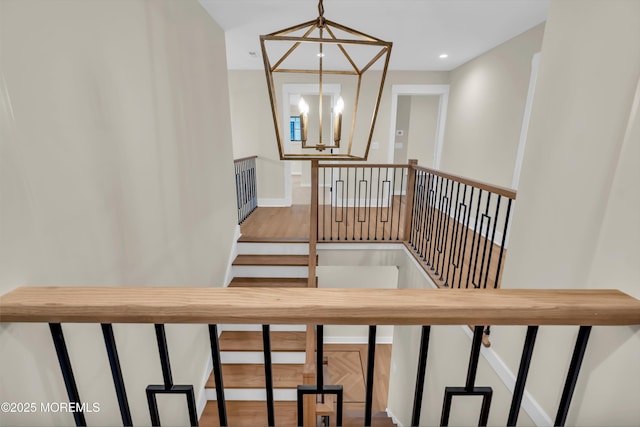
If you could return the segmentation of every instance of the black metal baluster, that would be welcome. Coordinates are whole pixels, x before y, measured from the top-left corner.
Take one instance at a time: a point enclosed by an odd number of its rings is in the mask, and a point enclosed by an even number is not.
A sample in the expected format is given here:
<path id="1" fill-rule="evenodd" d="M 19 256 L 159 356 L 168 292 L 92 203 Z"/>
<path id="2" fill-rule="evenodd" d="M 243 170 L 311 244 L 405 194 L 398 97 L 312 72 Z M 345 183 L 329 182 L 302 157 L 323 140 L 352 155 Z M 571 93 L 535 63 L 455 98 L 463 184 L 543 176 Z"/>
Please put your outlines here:
<path id="1" fill-rule="evenodd" d="M 575 388 L 588 341 L 591 330 L 591 326 L 580 326 L 578 335 L 570 364 L 561 399 L 554 425 L 557 426 L 564 426 L 566 421 L 571 401 Z"/>
<path id="2" fill-rule="evenodd" d="M 420 219 L 421 188 L 422 171 L 416 171 L 416 174 L 414 182 L 413 201 L 411 221 L 410 236 L 410 240 L 409 242 L 416 251 L 417 253 L 418 245 L 418 226 Z"/>
<path id="3" fill-rule="evenodd" d="M 524 392 L 532 355 L 538 330 L 538 326 L 528 326 L 522 353 L 520 365 L 514 389 L 512 401 L 508 417 L 507 426 L 515 426 L 517 422 L 518 417 Z"/>
<path id="4" fill-rule="evenodd" d="M 465 387 L 446 387 L 440 426 L 448 426 L 449 417 L 451 408 L 452 399 L 454 395 L 465 396 L 471 396 L 478 395 L 483 396 L 483 398 L 479 420 L 479 426 L 485 426 L 487 425 L 492 395 L 492 387 L 475 387 L 475 382 L 481 346 L 483 330 L 483 326 L 475 326 L 470 357 L 469 365 Z"/>
<path id="5" fill-rule="evenodd" d="M 436 242 L 436 206 L 438 198 L 438 184 L 440 177 L 436 175 L 433 175 L 430 185 L 429 202 L 429 224 L 427 228 L 427 244 L 425 256 L 426 256 L 427 264 L 433 271 L 433 261 L 432 254 L 434 246 Z"/>
<path id="6" fill-rule="evenodd" d="M 154 324 L 155 328 L 157 341 L 159 352 L 164 384 L 165 388 L 169 388 L 173 386 L 172 376 L 170 363 L 167 344 L 166 340 L 166 336 L 165 329 L 163 324 Z"/>
<path id="7" fill-rule="evenodd" d="M 405 200 L 404 209 L 407 210 L 407 200 L 406 202 L 407 194 L 407 189 L 404 189 L 404 167 L 399 169 L 401 177 L 400 189 L 398 209 L 398 217 L 396 235 L 396 240 L 403 240 L 403 237 L 400 236 L 400 229 L 401 219 L 405 216 L 401 214 L 403 213 L 402 204 L 403 197 Z M 403 188 L 405 195 L 402 194 Z"/>
<path id="8" fill-rule="evenodd" d="M 378 226 L 378 218 L 381 214 L 380 209 L 380 190 L 381 168 L 378 168 L 377 190 L 376 193 L 377 194 L 376 201 L 376 218 L 374 232 L 374 240 L 378 240 L 377 236 Z"/>
<path id="9" fill-rule="evenodd" d="M 437 175 L 428 174 L 428 180 L 426 189 L 427 195 L 425 203 L 426 215 L 426 224 L 424 230 L 425 239 L 424 240 L 423 258 L 426 262 L 426 266 L 431 266 L 431 260 L 429 256 L 430 250 L 432 243 L 432 235 L 434 211 L 435 193 L 433 188 L 437 188 Z"/>
<path id="10" fill-rule="evenodd" d="M 496 273 L 496 277 L 494 285 L 494 288 L 497 288 L 500 282 L 499 281 L 502 263 L 504 252 L 507 236 L 510 217 L 511 206 L 512 204 L 512 199 L 508 199 L 507 209 L 505 217 L 505 222 L 500 250 L 497 269 Z"/>
<path id="11" fill-rule="evenodd" d="M 372 405 L 373 397 L 373 387 L 375 367 L 375 358 L 376 336 L 376 325 L 370 325 L 369 328 L 368 344 L 367 367 L 366 389 L 365 404 L 365 417 L 364 426 L 371 426 Z"/>
<path id="12" fill-rule="evenodd" d="M 132 426 L 132 422 L 130 410 L 125 387 L 121 369 L 112 325 L 103 323 L 101 326 L 111 370 L 122 420 L 124 426 Z"/>
<path id="13" fill-rule="evenodd" d="M 228 424 L 227 419 L 226 404 L 224 392 L 219 342 L 217 329 L 217 325 L 211 324 L 209 327 L 209 332 L 211 348 L 213 367 L 215 385 L 219 419 L 219 423 L 221 427 L 226 427 Z"/>
<path id="14" fill-rule="evenodd" d="M 487 202 L 485 212 L 482 216 L 479 235 L 478 240 L 479 244 L 482 237 L 484 238 L 484 242 L 480 267 L 480 274 L 478 280 L 478 287 L 482 288 L 486 288 L 486 278 L 485 276 L 484 286 L 482 282 L 483 276 L 482 278 L 485 267 L 485 262 L 487 247 L 489 243 L 489 233 L 488 231 L 490 227 L 491 219 L 488 215 L 489 208 L 491 196 L 492 192 L 487 192 Z M 486 230 L 484 226 L 485 218 L 488 222 Z M 487 269 L 486 274 L 488 274 L 488 263 L 485 268 Z"/>
<path id="15" fill-rule="evenodd" d="M 419 219 L 420 206 L 419 204 L 421 199 L 420 192 L 420 185 L 421 175 L 420 171 L 416 171 L 415 176 L 413 194 L 413 200 L 411 220 L 411 224 L 409 242 L 417 253 L 417 236 Z"/>
<path id="16" fill-rule="evenodd" d="M 323 325 L 317 325 L 316 328 L 316 386 L 319 391 L 322 391 L 324 386 L 323 379 Z"/>
<path id="17" fill-rule="evenodd" d="M 350 185 L 349 174 L 350 168 L 346 168 L 346 209 L 344 217 L 345 229 L 345 240 L 349 240 L 348 237 L 348 223 L 349 201 L 349 183 Z"/>
<path id="18" fill-rule="evenodd" d="M 56 351 L 69 401 L 76 404 L 76 408 L 81 407 L 81 403 L 70 360 L 66 345 L 62 328 L 60 323 L 48 323 Z M 76 426 L 86 426 L 86 422 L 83 411 L 74 411 L 73 414 Z"/>
<path id="19" fill-rule="evenodd" d="M 335 168 L 331 167 L 330 172 L 330 205 L 329 209 L 330 215 L 330 223 L 329 221 L 330 229 L 330 240 L 333 241 L 333 211 L 335 203 L 335 195 L 336 191 L 335 190 L 334 173 L 334 169 Z"/>
<path id="20" fill-rule="evenodd" d="M 445 215 L 444 234 L 443 232 L 444 240 L 444 246 L 441 253 L 442 258 L 440 268 L 440 280 L 443 280 L 445 282 L 445 286 L 447 286 L 447 282 L 445 274 L 445 261 L 447 258 L 447 249 L 451 234 L 449 225 L 451 218 L 451 208 L 453 196 L 453 190 L 454 182 L 450 180 L 447 180 L 447 186 L 449 189 L 449 194 L 445 209 L 447 211 L 442 213 Z M 449 257 L 450 260 L 450 254 Z"/>
<path id="21" fill-rule="evenodd" d="M 357 223 L 356 218 L 356 206 L 359 206 L 359 201 L 358 196 L 359 192 L 357 174 L 358 176 L 358 168 L 354 168 L 354 190 L 353 217 L 353 221 L 352 240 L 356 240 L 355 237 L 356 227 Z"/>
<path id="22" fill-rule="evenodd" d="M 385 240 L 385 233 L 389 219 L 389 201 L 388 199 L 386 205 L 385 205 L 384 200 L 384 191 L 385 183 L 389 183 L 389 169 L 385 167 L 385 179 L 383 180 L 382 197 L 382 203 L 383 205 L 387 206 L 383 208 L 385 213 L 386 213 L 385 218 L 387 219 L 382 220 L 382 211 L 381 213 L 381 217 L 380 221 L 381 221 L 383 225 L 382 228 L 382 235 L 381 240 Z M 389 190 L 389 195 L 391 192 L 389 188 Z"/>
<path id="23" fill-rule="evenodd" d="M 462 258 L 460 272 L 460 278 L 458 288 L 461 288 L 461 285 L 464 269 L 465 256 L 467 251 L 467 245 L 469 229 L 469 224 L 471 215 L 471 211 L 472 207 L 475 188 L 472 185 L 471 189 L 470 198 L 468 205 L 468 208 L 466 208 L 466 218 L 464 228 L 464 241 L 463 245 Z M 466 286 L 468 289 L 469 273 L 469 266 L 468 268 Z M 471 260 L 471 255 L 469 256 L 470 260 Z M 471 262 L 469 262 L 470 267 Z"/>
<path id="24" fill-rule="evenodd" d="M 452 206 L 454 207 L 454 223 L 453 228 L 451 232 L 451 242 L 450 249 L 448 255 L 447 267 L 445 275 L 445 286 L 449 286 L 450 282 L 453 289 L 453 281 L 450 281 L 449 279 L 451 275 L 452 265 L 454 266 L 454 272 L 453 274 L 455 278 L 455 258 L 457 253 L 458 247 L 458 237 L 459 225 L 460 208 L 459 204 L 460 190 L 460 182 L 457 182 L 456 191 L 456 195 L 455 202 L 452 202 Z"/>
<path id="25" fill-rule="evenodd" d="M 502 196 L 498 195 L 493 223 L 493 228 L 491 237 L 490 242 L 490 247 L 487 264 L 487 270 L 485 274 L 485 281 L 484 288 L 487 288 L 488 277 L 492 261 L 493 250 L 495 239 L 496 230 L 499 217 L 499 210 L 501 202 Z M 495 289 L 495 283 L 494 286 Z"/>
<path id="26" fill-rule="evenodd" d="M 391 192 L 390 201 L 390 212 L 389 235 L 389 240 L 393 240 L 393 221 L 395 206 L 395 197 L 396 177 L 396 173 L 397 169 L 392 167 L 392 179 L 390 185 L 390 194 Z"/>
<path id="27" fill-rule="evenodd" d="M 482 196 L 482 189 L 480 189 L 479 194 L 475 218 L 475 222 L 473 230 L 473 237 L 470 258 L 467 280 L 467 287 L 468 289 L 470 277 L 472 278 L 471 282 L 475 288 L 478 288 L 474 282 L 478 256 L 479 248 L 476 248 L 476 238 L 478 234 L 478 221 L 479 217 L 480 207 Z M 470 271 L 473 266 L 473 273 Z M 478 238 L 478 246 L 479 244 L 479 236 Z M 474 253 L 475 255 L 475 261 L 474 258 Z"/>
<path id="28" fill-rule="evenodd" d="M 369 185 L 369 195 L 368 200 L 369 206 L 368 211 L 367 232 L 368 230 L 367 237 L 367 241 L 371 240 L 370 238 L 371 224 L 372 226 L 373 222 L 371 219 L 371 211 L 372 199 L 373 177 L 373 168 L 370 168 L 370 177 L 368 187 Z"/>
<path id="29" fill-rule="evenodd" d="M 156 397 L 155 395 L 159 393 L 170 394 L 185 394 L 187 402 L 189 417 L 191 426 L 198 426 L 198 419 L 195 401 L 195 397 L 192 385 L 174 385 L 173 383 L 170 364 L 164 324 L 154 324 L 155 328 L 159 354 L 163 375 L 164 385 L 149 385 L 146 390 L 146 393 L 149 407 L 151 420 L 153 426 L 160 426 L 160 421 Z"/>
<path id="30" fill-rule="evenodd" d="M 426 368 L 428 351 L 430 334 L 430 326 L 422 326 L 419 357 L 418 358 L 418 365 L 415 390 L 411 424 L 411 426 L 420 426 L 421 409 L 424 388 L 424 384 L 426 373 Z"/>
<path id="31" fill-rule="evenodd" d="M 433 177 L 431 174 L 425 173 L 425 179 L 423 191 L 423 209 L 421 229 L 422 229 L 421 236 L 421 245 L 420 250 L 421 258 L 428 263 L 427 250 L 429 235 L 430 214 L 431 212 L 430 205 L 429 201 L 432 196 L 431 189 L 431 182 Z"/>
<path id="32" fill-rule="evenodd" d="M 438 269 L 439 257 L 441 250 L 442 237 L 444 218 L 444 211 L 443 206 L 446 202 L 446 191 L 448 184 L 448 179 L 446 180 L 447 186 L 444 184 L 445 178 L 440 178 L 440 185 L 438 191 L 438 195 L 436 211 L 437 215 L 436 232 L 433 248 L 432 256 L 433 262 L 431 268 L 437 276 L 439 273 Z M 443 185 L 445 190 L 443 192 Z"/>
<path id="33" fill-rule="evenodd" d="M 456 274 L 460 268 L 460 277 L 462 276 L 463 259 L 462 258 L 463 249 L 464 221 L 468 211 L 466 207 L 466 198 L 467 186 L 465 183 L 461 203 L 457 202 L 457 229 L 455 239 L 456 243 L 455 256 L 454 254 L 455 261 L 452 266 L 454 266 L 453 275 L 451 283 L 451 287 L 454 288 L 455 284 Z M 458 283 L 458 289 L 460 286 L 460 278 Z"/>
<path id="34" fill-rule="evenodd" d="M 483 326 L 475 326 L 472 344 L 472 348 L 470 358 L 468 372 L 466 381 L 465 388 L 469 391 L 473 390 L 475 384 L 475 380 L 476 376 L 480 353 L 480 348 L 482 340 Z"/>
<path id="35" fill-rule="evenodd" d="M 273 385 L 272 363 L 271 352 L 270 329 L 269 325 L 262 325 L 263 348 L 264 358 L 265 381 L 267 408 L 268 426 L 272 427 L 275 426 L 274 404 Z"/>

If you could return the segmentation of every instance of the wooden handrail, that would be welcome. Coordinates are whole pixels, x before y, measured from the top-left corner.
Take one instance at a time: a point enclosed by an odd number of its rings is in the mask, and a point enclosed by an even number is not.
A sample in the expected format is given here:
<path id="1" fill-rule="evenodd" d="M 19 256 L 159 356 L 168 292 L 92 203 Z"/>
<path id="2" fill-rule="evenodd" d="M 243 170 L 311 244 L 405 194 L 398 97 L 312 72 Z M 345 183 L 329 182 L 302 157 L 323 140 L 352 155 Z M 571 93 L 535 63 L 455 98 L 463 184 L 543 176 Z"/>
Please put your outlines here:
<path id="1" fill-rule="evenodd" d="M 509 188 L 502 187 L 457 175 L 444 172 L 420 166 L 414 166 L 415 170 L 423 171 L 435 175 L 475 187 L 515 200 L 517 195 L 517 191 Z"/>
<path id="2" fill-rule="evenodd" d="M 236 163 L 247 160 L 256 159 L 259 157 L 256 155 L 252 155 L 254 156 L 249 156 L 237 159 L 234 159 L 234 163 Z"/>
<path id="3" fill-rule="evenodd" d="M 640 301 L 617 290 L 555 290 L 489 289 L 476 290 L 462 289 L 330 289 L 304 288 L 186 288 L 154 287 L 20 287 L 0 297 L 0 322 L 148 323 L 195 323 L 206 324 L 229 323 L 252 324 L 318 324 L 447 325 L 485 324 L 498 325 L 640 325 Z"/>
<path id="4" fill-rule="evenodd" d="M 411 166 L 408 164 L 395 164 L 373 163 L 355 163 L 351 162 L 349 163 L 319 163 L 318 166 L 320 168 L 402 168 L 406 169 Z"/>

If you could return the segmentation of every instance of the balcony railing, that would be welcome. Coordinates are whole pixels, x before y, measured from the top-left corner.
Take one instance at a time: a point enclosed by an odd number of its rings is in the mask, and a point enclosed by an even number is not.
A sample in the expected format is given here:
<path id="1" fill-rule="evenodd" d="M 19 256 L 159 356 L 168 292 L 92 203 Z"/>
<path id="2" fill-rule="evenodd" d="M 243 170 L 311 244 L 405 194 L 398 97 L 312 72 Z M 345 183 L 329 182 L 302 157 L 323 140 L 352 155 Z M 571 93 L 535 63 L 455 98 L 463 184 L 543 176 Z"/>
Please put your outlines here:
<path id="1" fill-rule="evenodd" d="M 237 202 L 238 224 L 241 224 L 258 206 L 257 200 L 256 161 L 257 156 L 252 156 L 234 160 L 236 191 Z"/>
<path id="2" fill-rule="evenodd" d="M 317 242 L 403 242 L 420 263 L 437 286 L 447 288 L 498 288 L 504 266 L 511 213 L 517 194 L 513 190 L 419 166 L 414 159 L 407 164 L 314 164 L 311 169 L 317 172 L 317 183 L 311 183 L 317 190 L 317 197 L 312 197 L 312 211 L 317 208 L 317 214 L 311 218 L 317 222 Z"/>
<path id="3" fill-rule="evenodd" d="M 422 325 L 422 333 L 416 382 L 408 386 L 415 390 L 411 425 L 419 425 L 431 327 L 442 325 L 527 325 L 527 334 L 506 425 L 516 425 L 538 328 L 549 325 L 579 325 L 579 332 L 557 410 L 555 424 L 561 426 L 565 423 L 592 326 L 640 324 L 640 301 L 616 290 L 524 290 L 488 289 L 484 291 L 455 289 L 445 292 L 435 289 L 406 289 L 208 288 L 66 287 L 47 288 L 22 287 L 0 297 L 0 322 L 45 322 L 49 324 L 69 400 L 73 405 L 76 426 L 87 425 L 65 340 L 62 323 L 101 323 L 123 425 L 131 425 L 131 414 L 112 327 L 112 323 L 141 323 L 154 324 L 161 364 L 158 382 L 146 388 L 151 424 L 160 425 L 156 395 L 163 393 L 186 394 L 190 425 L 198 425 L 193 386 L 173 384 L 164 325 L 172 323 L 208 325 L 216 387 L 220 426 L 228 425 L 217 330 L 217 324 L 262 324 L 264 348 L 267 396 L 272 395 L 270 344 L 270 324 L 316 324 L 316 380 L 298 387 L 298 424 L 303 425 L 303 396 L 322 394 L 337 394 L 336 425 L 342 424 L 342 389 L 340 384 L 325 384 L 322 373 L 323 325 L 369 325 L 369 353 L 366 385 L 365 426 L 371 423 L 371 405 L 375 356 L 375 333 L 377 325 Z M 491 387 L 475 385 L 483 327 L 476 326 L 474 332 L 465 384 L 445 388 L 441 425 L 447 425 L 453 396 L 484 396 L 478 424 L 486 425 L 493 392 Z M 269 425 L 279 424 L 274 417 L 273 399 L 267 399 Z"/>

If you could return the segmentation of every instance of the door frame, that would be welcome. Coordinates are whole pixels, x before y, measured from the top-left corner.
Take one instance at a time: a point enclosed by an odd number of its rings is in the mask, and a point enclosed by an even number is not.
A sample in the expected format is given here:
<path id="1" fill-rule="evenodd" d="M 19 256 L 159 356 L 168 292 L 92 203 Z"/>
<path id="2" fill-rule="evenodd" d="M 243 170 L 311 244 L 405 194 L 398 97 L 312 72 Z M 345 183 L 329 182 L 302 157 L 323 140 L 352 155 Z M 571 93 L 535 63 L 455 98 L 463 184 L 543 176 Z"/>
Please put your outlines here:
<path id="1" fill-rule="evenodd" d="M 392 85 L 391 108 L 391 115 L 389 128 L 388 163 L 394 163 L 396 122 L 397 118 L 397 110 L 398 96 L 403 95 L 424 95 L 439 96 L 438 114 L 436 130 L 436 135 L 434 147 L 434 164 L 431 166 L 435 169 L 439 169 L 444 138 L 449 91 L 449 84 L 436 85 L 432 84 L 417 84 L 413 85 Z"/>

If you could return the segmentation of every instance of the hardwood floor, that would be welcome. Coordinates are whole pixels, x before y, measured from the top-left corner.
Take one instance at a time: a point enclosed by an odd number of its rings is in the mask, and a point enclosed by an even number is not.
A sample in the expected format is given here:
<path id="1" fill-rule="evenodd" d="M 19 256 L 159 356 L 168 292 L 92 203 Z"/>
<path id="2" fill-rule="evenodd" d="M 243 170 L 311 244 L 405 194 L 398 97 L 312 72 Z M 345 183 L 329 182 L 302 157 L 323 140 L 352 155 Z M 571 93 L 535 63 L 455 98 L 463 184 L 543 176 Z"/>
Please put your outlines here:
<path id="1" fill-rule="evenodd" d="M 367 363 L 367 344 L 325 344 L 324 351 L 328 361 L 331 384 L 341 384 L 344 388 L 344 414 L 343 425 L 346 427 L 363 425 L 363 418 L 365 402 L 365 387 Z M 391 355 L 391 345 L 379 344 L 376 347 L 372 413 L 374 414 L 373 425 L 380 426 L 393 426 L 385 413 L 388 391 L 389 374 Z M 261 401 L 227 401 L 227 411 L 229 426 L 240 427 L 267 426 L 266 403 Z M 275 417 L 277 426 L 297 426 L 297 415 L 296 402 L 281 402 L 275 402 Z M 238 374 L 232 364 L 223 373 L 226 382 L 226 375 L 230 375 L 229 380 L 233 377 L 257 388 L 263 387 L 264 382 L 261 364 L 255 368 L 255 377 L 248 378 L 246 373 Z M 206 406 L 199 424 L 204 427 L 219 426 L 217 403 L 211 400 Z M 274 377 L 278 376 L 282 381 L 277 381 L 288 387 L 296 382 L 291 376 L 294 369 L 287 365 L 273 365 Z M 335 425 L 335 417 L 330 420 Z"/>
<path id="2" fill-rule="evenodd" d="M 242 236 L 239 241 L 304 241 L 308 242 L 309 234 L 309 226 L 310 216 L 309 205 L 294 205 L 290 207 L 258 207 L 241 225 L 241 230 Z"/>

